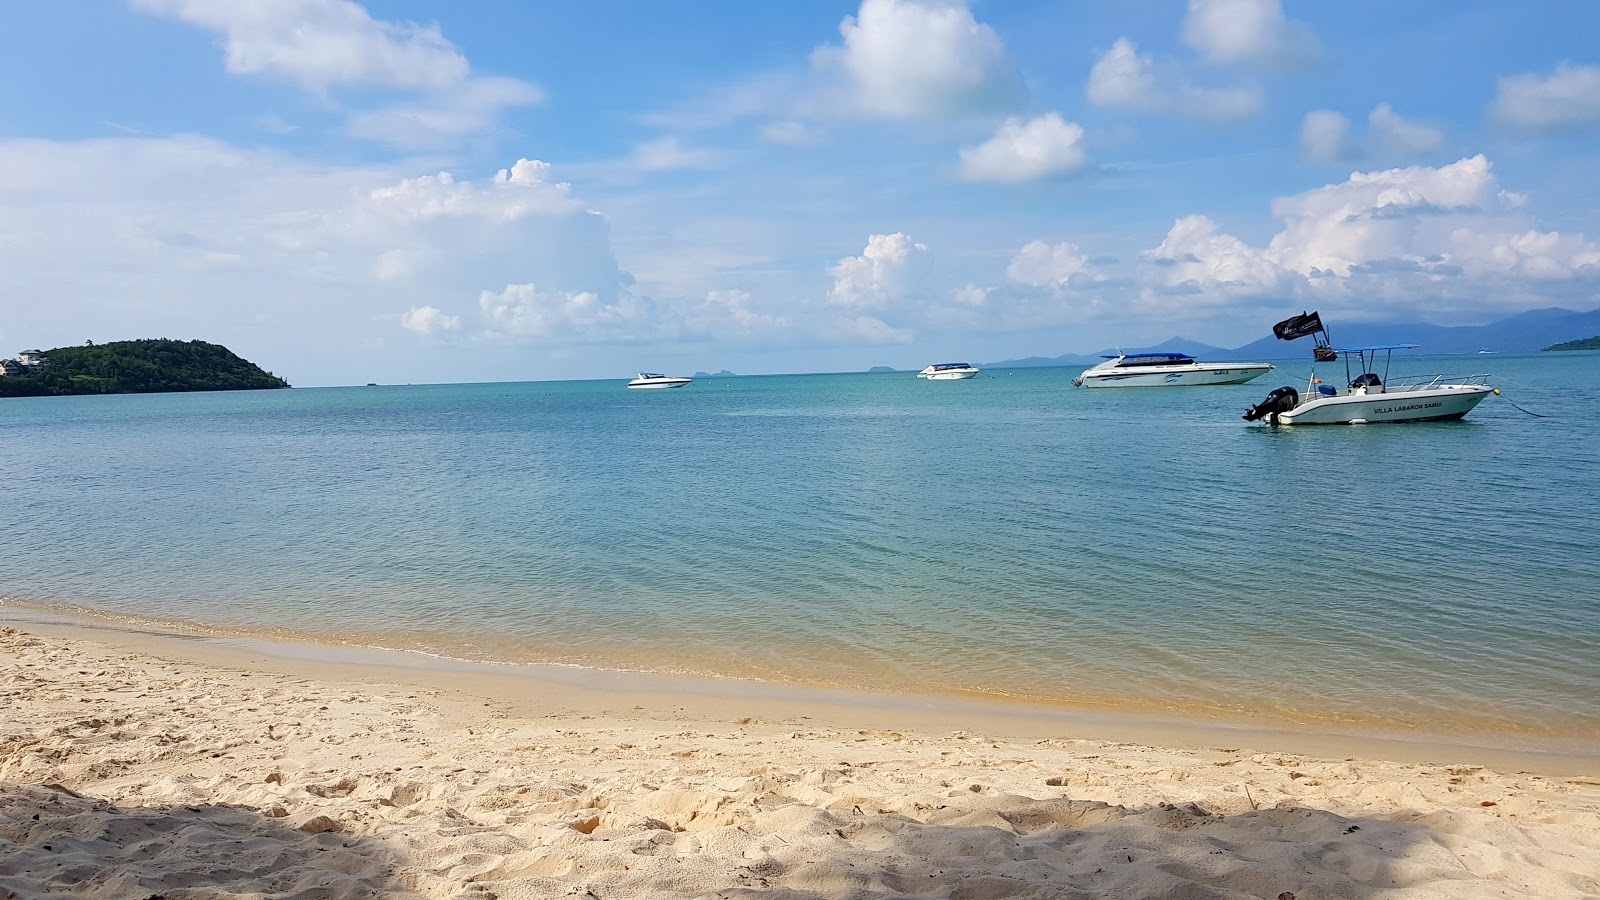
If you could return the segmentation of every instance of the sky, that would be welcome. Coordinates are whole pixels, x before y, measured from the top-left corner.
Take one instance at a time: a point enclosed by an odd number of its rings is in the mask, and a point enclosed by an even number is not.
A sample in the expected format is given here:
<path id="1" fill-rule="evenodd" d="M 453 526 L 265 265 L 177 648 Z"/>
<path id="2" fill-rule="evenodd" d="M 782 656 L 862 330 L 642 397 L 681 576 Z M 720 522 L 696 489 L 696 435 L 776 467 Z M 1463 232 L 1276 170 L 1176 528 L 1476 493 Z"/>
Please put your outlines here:
<path id="1" fill-rule="evenodd" d="M 1325 321 L 1479 324 L 1535 308 L 1600 308 L 1600 2 L 1344 0 L 855 0 L 851 2 L 407 0 L 21 0 L 0 32 L 0 352 L 157 336 L 218 342 L 298 385 L 620 378 L 642 371 L 818 372 L 1092 352 L 1183 337 L 1232 348 L 1262 337 L 1284 316 L 1319 308 Z"/>

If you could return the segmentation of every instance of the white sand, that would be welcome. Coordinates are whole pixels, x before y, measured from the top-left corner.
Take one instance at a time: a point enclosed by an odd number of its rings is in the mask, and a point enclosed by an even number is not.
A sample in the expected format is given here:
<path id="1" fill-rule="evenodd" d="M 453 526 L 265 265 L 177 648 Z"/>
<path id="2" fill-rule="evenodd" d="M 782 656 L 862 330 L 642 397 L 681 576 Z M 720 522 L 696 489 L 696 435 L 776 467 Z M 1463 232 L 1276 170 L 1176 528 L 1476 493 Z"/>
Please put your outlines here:
<path id="1" fill-rule="evenodd" d="M 476 695 L 444 672 L 409 675 L 278 660 L 146 636 L 93 636 L 31 625 L 26 633 L 0 627 L 0 897 L 166 898 L 654 898 L 701 897 L 824 898 L 944 897 L 1297 898 L 1600 897 L 1600 778 L 1498 772 L 1473 766 L 1317 758 L 1229 747 L 1183 750 L 1057 737 L 1003 738 L 930 726 L 926 717 L 742 700 L 718 706 L 521 682 L 520 696 Z"/>

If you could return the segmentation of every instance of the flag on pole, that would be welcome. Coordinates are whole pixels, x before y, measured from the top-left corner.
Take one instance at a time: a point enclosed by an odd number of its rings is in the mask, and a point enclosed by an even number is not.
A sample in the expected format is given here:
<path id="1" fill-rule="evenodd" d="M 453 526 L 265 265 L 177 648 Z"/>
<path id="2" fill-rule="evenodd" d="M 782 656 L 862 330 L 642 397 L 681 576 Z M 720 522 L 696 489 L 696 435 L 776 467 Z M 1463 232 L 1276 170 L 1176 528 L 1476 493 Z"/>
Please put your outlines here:
<path id="1" fill-rule="evenodd" d="M 1282 340 L 1292 340 L 1319 332 L 1324 330 L 1318 312 L 1303 313 L 1297 316 L 1292 316 L 1274 325 L 1273 330 L 1276 337 Z"/>

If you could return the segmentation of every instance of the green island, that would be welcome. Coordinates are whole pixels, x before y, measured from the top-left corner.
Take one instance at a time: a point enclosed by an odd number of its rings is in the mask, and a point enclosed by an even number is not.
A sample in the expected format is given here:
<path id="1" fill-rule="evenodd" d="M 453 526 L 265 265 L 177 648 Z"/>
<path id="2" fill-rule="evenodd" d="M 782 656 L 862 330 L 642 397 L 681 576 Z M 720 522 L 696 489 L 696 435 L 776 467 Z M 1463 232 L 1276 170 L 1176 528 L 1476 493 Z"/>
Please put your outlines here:
<path id="1" fill-rule="evenodd" d="M 270 389 L 290 387 L 288 382 L 239 357 L 223 346 L 197 340 L 144 339 L 58 348 L 46 351 L 23 351 L 14 359 L 0 360 L 0 397 Z"/>
<path id="2" fill-rule="evenodd" d="M 1600 336 L 1559 343 L 1543 348 L 1543 351 L 1596 350 L 1600 350 Z"/>

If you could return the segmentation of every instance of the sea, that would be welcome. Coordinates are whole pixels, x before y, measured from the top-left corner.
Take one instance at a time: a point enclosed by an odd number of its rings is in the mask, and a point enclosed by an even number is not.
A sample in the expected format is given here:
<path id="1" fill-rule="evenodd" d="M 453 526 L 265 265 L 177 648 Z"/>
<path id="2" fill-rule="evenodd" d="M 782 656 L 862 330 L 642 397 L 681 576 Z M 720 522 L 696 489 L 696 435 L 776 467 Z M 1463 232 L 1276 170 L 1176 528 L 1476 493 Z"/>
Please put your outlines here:
<path id="1" fill-rule="evenodd" d="M 1077 368 L 995 369 L 969 381 L 928 382 L 910 373 L 703 377 L 681 390 L 629 391 L 623 379 L 0 400 L 0 617 L 73 616 L 129 627 L 407 651 L 424 658 L 690 676 L 852 691 L 1432 739 L 1528 750 L 1595 748 L 1600 728 L 1600 352 L 1395 358 L 1394 373 L 1488 374 L 1501 392 L 1458 423 L 1281 428 L 1244 423 L 1240 414 L 1278 385 L 1305 386 L 1312 363 L 1292 361 L 1245 386 L 1089 390 L 1071 386 Z M 1321 377 L 1342 381 L 1342 366 L 1322 366 Z"/>

